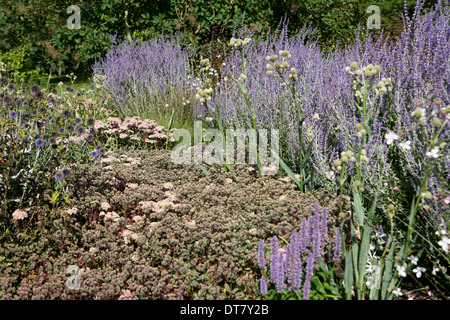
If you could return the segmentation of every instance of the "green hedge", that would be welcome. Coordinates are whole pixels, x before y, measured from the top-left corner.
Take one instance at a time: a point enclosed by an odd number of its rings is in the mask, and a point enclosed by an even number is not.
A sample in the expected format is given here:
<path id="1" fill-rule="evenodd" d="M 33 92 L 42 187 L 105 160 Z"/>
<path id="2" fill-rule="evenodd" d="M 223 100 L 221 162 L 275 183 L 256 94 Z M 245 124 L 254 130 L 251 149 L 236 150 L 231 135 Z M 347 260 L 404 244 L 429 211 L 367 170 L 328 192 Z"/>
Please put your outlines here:
<path id="1" fill-rule="evenodd" d="M 0 59 L 10 51 L 26 53 L 26 58 L 21 61 L 8 61 L 10 71 L 20 73 L 36 69 L 40 73 L 63 75 L 72 71 L 80 77 L 91 75 L 91 66 L 95 59 L 105 54 L 110 46 L 109 35 L 116 35 L 120 39 L 133 38 L 145 40 L 157 34 L 163 33 L 169 36 L 174 32 L 182 32 L 187 42 L 201 49 L 200 53 L 210 49 L 210 42 L 219 45 L 231 37 L 236 25 L 241 26 L 243 22 L 249 28 L 257 27 L 254 32 L 266 32 L 277 27 L 282 19 L 289 18 L 289 28 L 292 34 L 306 23 L 311 23 L 322 45 L 332 49 L 337 39 L 341 44 L 349 43 L 353 38 L 359 22 L 363 28 L 369 15 L 365 11 L 369 5 L 375 4 L 380 6 L 383 26 L 394 32 L 401 21 L 391 15 L 403 11 L 403 0 L 386 1 L 334 0 L 245 0 L 241 1 L 219 0 L 214 1 L 198 0 L 85 0 L 81 1 L 63 0 L 4 0 L 0 5 Z M 67 20 L 72 13 L 67 13 L 67 8 L 71 5 L 79 5 L 81 17 L 81 29 L 71 29 L 67 28 Z M 407 0 L 410 11 L 414 8 L 415 0 Z M 426 2 L 427 7 L 431 6 L 436 0 Z M 17 63 L 22 64 L 18 70 Z"/>

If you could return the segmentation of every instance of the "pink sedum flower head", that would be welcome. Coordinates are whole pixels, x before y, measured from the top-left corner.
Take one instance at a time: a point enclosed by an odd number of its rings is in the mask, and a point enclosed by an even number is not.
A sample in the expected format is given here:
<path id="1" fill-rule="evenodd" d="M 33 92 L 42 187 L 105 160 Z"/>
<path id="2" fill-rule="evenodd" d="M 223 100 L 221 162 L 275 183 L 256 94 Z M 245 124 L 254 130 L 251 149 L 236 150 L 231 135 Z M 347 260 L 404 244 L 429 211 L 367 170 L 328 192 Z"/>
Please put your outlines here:
<path id="1" fill-rule="evenodd" d="M 26 218 L 28 216 L 27 212 L 21 209 L 18 209 L 14 211 L 12 215 L 14 220 L 22 220 Z"/>

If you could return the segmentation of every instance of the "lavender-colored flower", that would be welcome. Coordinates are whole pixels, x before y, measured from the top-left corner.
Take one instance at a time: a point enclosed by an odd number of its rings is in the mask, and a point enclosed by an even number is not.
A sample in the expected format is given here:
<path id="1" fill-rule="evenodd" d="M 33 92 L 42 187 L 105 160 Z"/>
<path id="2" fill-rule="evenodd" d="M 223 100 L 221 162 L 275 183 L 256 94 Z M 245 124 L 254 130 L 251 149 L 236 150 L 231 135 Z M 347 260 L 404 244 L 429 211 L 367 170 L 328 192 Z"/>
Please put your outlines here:
<path id="1" fill-rule="evenodd" d="M 44 113 L 48 110 L 45 108 L 47 107 L 43 106 L 39 108 L 39 112 Z"/>
<path id="2" fill-rule="evenodd" d="M 99 150 L 99 154 L 102 155 L 106 154 L 104 153 L 106 152 L 104 148 L 100 148 Z"/>
<path id="3" fill-rule="evenodd" d="M 74 119 L 74 124 L 78 125 L 81 124 L 82 120 L 81 119 L 77 117 L 77 118 Z"/>
<path id="4" fill-rule="evenodd" d="M 263 269 L 267 269 L 266 264 L 265 255 L 265 251 L 264 244 L 263 240 L 260 239 L 258 247 L 258 263 L 260 268 Z"/>
<path id="5" fill-rule="evenodd" d="M 272 270 L 270 274 L 270 282 L 275 283 L 277 279 L 277 274 L 278 268 L 276 268 L 273 266 L 276 266 L 277 264 L 277 255 L 279 247 L 277 238 L 276 237 L 272 237 L 271 240 L 271 247 L 270 266 L 271 270 Z M 274 268 L 275 270 L 272 269 L 274 267 Z"/>
<path id="6" fill-rule="evenodd" d="M 72 124 L 68 124 L 66 128 L 68 132 L 73 132 L 75 128 Z"/>
<path id="7" fill-rule="evenodd" d="M 56 176 L 54 177 L 56 181 L 60 182 L 61 181 L 64 179 L 64 176 L 62 172 L 58 172 L 54 175 Z"/>
<path id="8" fill-rule="evenodd" d="M 98 151 L 97 150 L 93 150 L 91 153 L 91 156 L 95 157 L 99 155 Z"/>
<path id="9" fill-rule="evenodd" d="M 0 80 L 0 85 L 3 85 L 4 86 L 8 84 L 9 83 L 9 79 L 5 77 L 1 77 Z"/>
<path id="10" fill-rule="evenodd" d="M 34 98 L 35 96 L 36 100 L 41 100 L 45 99 L 45 95 L 40 91 L 34 93 Z"/>
<path id="11" fill-rule="evenodd" d="M 32 116 L 36 116 L 38 114 L 38 110 L 37 109 L 33 109 L 35 110 L 32 110 L 31 114 Z"/>
<path id="12" fill-rule="evenodd" d="M 74 89 L 69 86 L 67 88 L 66 86 L 66 91 L 71 93 L 74 92 Z"/>
<path id="13" fill-rule="evenodd" d="M 15 91 L 16 87 L 15 84 L 11 83 L 7 86 L 7 89 L 10 91 Z"/>
<path id="14" fill-rule="evenodd" d="M 265 276 L 266 275 L 262 275 L 260 282 L 260 291 L 262 295 L 266 295 L 268 291 L 268 287 L 267 280 Z"/>
<path id="15" fill-rule="evenodd" d="M 110 94 L 112 99 L 125 114 L 131 114 L 147 105 L 144 96 L 161 96 L 165 104 L 173 105 L 175 101 L 170 97 L 161 93 L 169 91 L 174 93 L 173 98 L 179 92 L 182 96 L 189 95 L 194 96 L 196 90 L 191 84 L 189 77 L 194 78 L 189 60 L 193 56 L 194 52 L 184 48 L 181 44 L 177 36 L 168 41 L 163 36 L 140 43 L 135 41 L 118 43 L 106 54 L 105 58 L 95 63 L 93 67 L 94 75 L 93 89 L 100 85 Z M 98 76 L 105 76 L 107 81 L 103 80 Z"/>
<path id="16" fill-rule="evenodd" d="M 303 300 L 309 300 L 310 288 L 311 280 L 314 274 L 314 268 L 315 260 L 313 255 L 309 255 L 306 260 L 306 269 L 305 280 L 303 284 Z"/>
<path id="17" fill-rule="evenodd" d="M 51 91 L 51 93 L 56 95 L 57 93 L 57 89 L 53 88 Z"/>
<path id="18" fill-rule="evenodd" d="M 341 237 L 341 233 L 340 228 L 336 228 L 335 237 L 335 245 L 333 257 L 333 261 L 336 262 L 340 261 L 342 257 L 342 245 L 341 241 L 342 241 Z"/>
<path id="19" fill-rule="evenodd" d="M 52 137 L 53 138 L 49 138 L 48 142 L 50 142 L 48 143 L 52 145 L 56 144 L 56 139 Z"/>
<path id="20" fill-rule="evenodd" d="M 10 119 L 16 119 L 18 117 L 18 113 L 14 111 L 11 111 L 9 115 Z"/>
<path id="21" fill-rule="evenodd" d="M 45 141 L 43 139 L 39 138 L 38 138 L 35 143 L 35 145 L 39 148 L 43 147 L 45 143 Z"/>
<path id="22" fill-rule="evenodd" d="M 22 103 L 22 105 L 25 109 L 26 108 L 29 106 L 29 102 L 26 100 L 25 99 Z"/>
<path id="23" fill-rule="evenodd" d="M 61 127 L 58 132 L 59 134 L 63 134 L 65 132 L 65 128 L 63 127 Z"/>

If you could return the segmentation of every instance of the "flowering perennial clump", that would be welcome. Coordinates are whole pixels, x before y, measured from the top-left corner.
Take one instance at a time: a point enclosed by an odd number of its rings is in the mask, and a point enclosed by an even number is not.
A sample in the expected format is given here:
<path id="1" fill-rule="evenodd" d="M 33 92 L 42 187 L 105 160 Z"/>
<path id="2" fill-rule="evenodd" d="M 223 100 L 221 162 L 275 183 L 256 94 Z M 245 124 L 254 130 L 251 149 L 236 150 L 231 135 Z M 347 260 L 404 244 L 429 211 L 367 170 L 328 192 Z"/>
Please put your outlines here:
<path id="1" fill-rule="evenodd" d="M 308 300 L 310 291 L 311 280 L 315 270 L 318 266 L 318 259 L 322 258 L 325 246 L 329 243 L 328 238 L 327 208 L 323 209 L 322 216 L 319 212 L 319 206 L 317 203 L 314 208 L 314 213 L 311 217 L 302 220 L 300 232 L 292 232 L 290 240 L 285 249 L 281 248 L 276 237 L 270 238 L 270 274 L 269 278 L 270 282 L 274 284 L 278 293 L 288 290 L 297 293 L 303 288 L 302 292 L 304 300 Z M 268 290 L 264 242 L 261 239 L 258 246 L 258 265 L 264 271 L 260 282 L 260 290 L 263 295 L 267 294 Z M 334 259 L 337 263 L 341 258 L 341 241 L 339 228 L 337 229 L 335 240 Z"/>

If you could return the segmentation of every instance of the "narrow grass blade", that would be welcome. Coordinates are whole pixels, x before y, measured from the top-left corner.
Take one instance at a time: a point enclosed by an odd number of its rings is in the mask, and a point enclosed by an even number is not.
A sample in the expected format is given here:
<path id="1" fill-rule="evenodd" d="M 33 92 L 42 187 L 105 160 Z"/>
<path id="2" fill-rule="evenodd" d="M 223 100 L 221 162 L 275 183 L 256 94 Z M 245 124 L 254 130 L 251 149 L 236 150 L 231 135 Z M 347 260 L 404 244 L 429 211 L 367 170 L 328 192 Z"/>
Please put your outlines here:
<path id="1" fill-rule="evenodd" d="M 208 175 L 209 173 L 209 171 L 207 170 L 201 165 L 196 161 L 194 159 L 194 163 L 198 166 L 199 166 L 201 170 L 206 174 L 204 175 Z"/>
<path id="2" fill-rule="evenodd" d="M 384 275 L 382 280 L 381 297 L 382 300 L 385 300 L 387 295 L 388 287 L 392 277 L 392 271 L 394 263 L 394 240 L 393 242 L 391 238 L 391 244 L 389 250 L 390 250 L 386 261 L 386 267 L 385 265 Z"/>
<path id="3" fill-rule="evenodd" d="M 353 270 L 352 255 L 352 251 L 351 249 L 346 252 L 345 259 L 345 264 L 344 279 L 345 289 L 347 300 L 351 300 L 352 298 L 352 294 L 351 296 L 352 291 L 353 281 Z"/>
<path id="4" fill-rule="evenodd" d="M 294 174 L 286 164 L 272 148 L 271 150 L 272 154 L 277 160 L 280 164 L 282 168 L 288 175 L 298 186 L 301 190 L 301 184 Z"/>
<path id="5" fill-rule="evenodd" d="M 361 200 L 359 193 L 355 184 L 353 182 L 352 187 L 353 185 L 353 190 L 354 206 L 360 226 L 363 226 L 364 224 L 364 212 Z"/>

